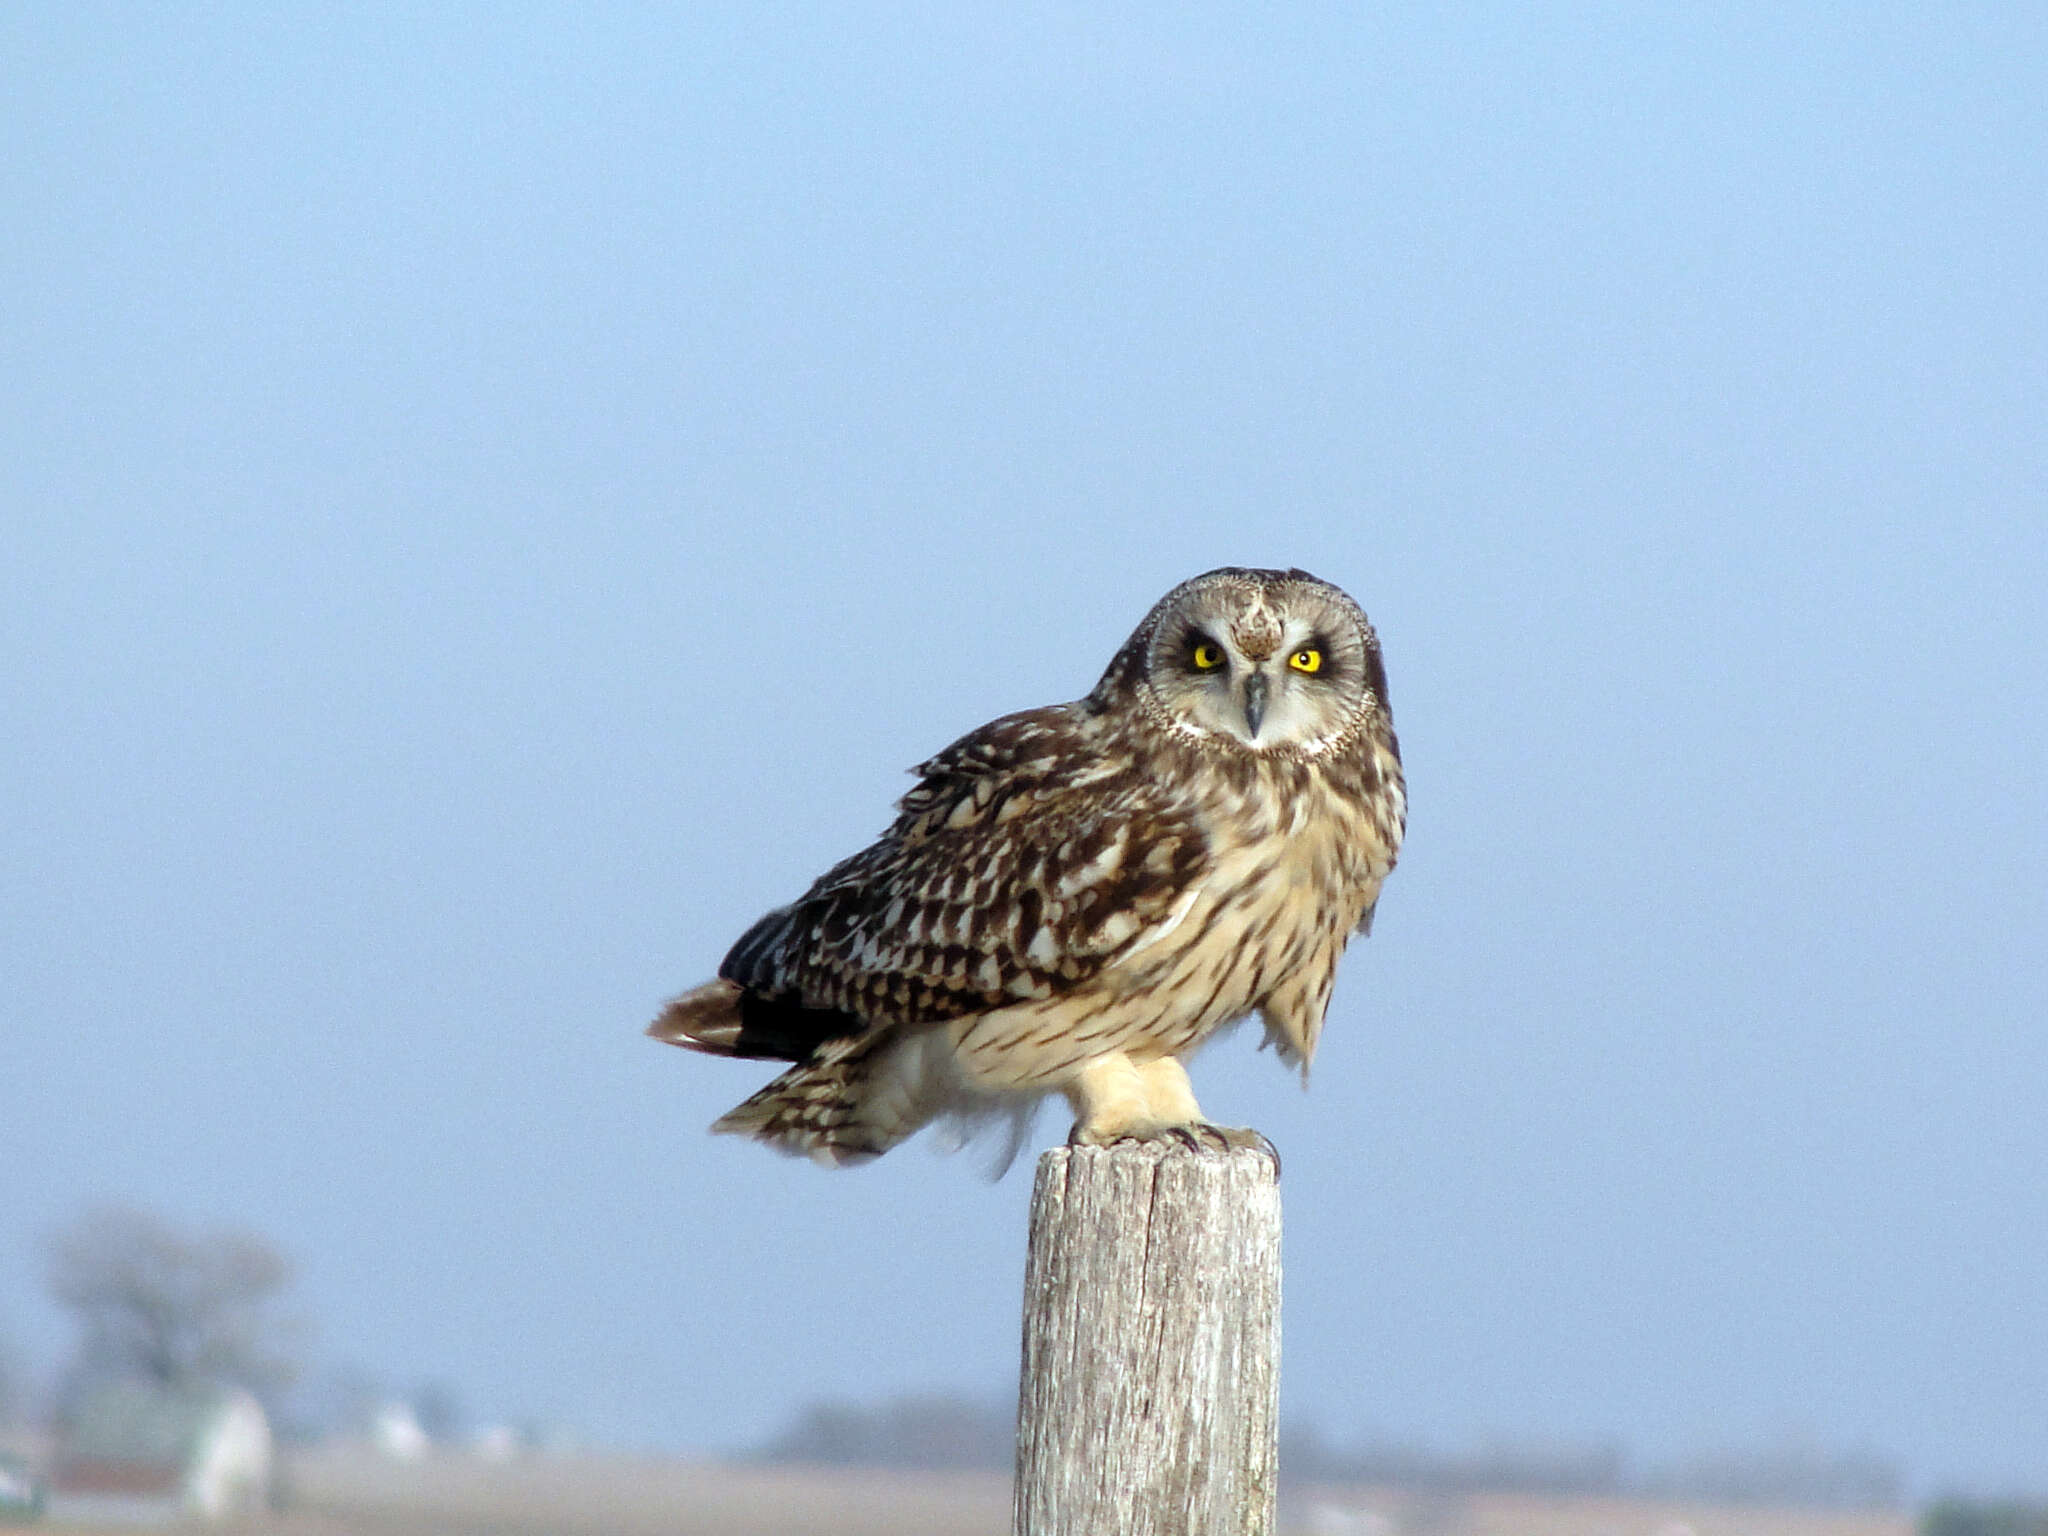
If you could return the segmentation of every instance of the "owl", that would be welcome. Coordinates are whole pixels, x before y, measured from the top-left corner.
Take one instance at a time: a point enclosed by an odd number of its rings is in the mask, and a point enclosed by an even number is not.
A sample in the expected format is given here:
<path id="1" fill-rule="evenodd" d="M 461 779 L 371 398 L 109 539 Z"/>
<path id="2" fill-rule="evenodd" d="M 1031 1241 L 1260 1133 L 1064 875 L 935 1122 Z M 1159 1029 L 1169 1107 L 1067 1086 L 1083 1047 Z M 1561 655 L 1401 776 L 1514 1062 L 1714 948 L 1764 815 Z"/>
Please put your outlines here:
<path id="1" fill-rule="evenodd" d="M 1054 1092 L 1071 1102 L 1077 1144 L 1168 1138 L 1236 1147 L 1262 1139 L 1206 1122 L 1182 1063 L 1209 1035 L 1256 1013 L 1279 1056 L 1305 1072 L 1314 1055 L 1339 959 L 1353 932 L 1366 932 L 1405 831 L 1405 786 L 1378 639 L 1361 608 L 1340 589 L 1302 571 L 1220 568 L 1175 587 L 1150 610 L 1085 699 L 1009 715 L 978 728 L 921 765 L 892 825 L 876 842 L 830 869 L 797 901 L 763 915 L 733 946 L 713 980 L 672 1000 L 647 1033 L 697 1052 L 794 1064 L 712 1127 L 838 1166 L 879 1155 L 937 1118 L 1027 1109 Z"/>

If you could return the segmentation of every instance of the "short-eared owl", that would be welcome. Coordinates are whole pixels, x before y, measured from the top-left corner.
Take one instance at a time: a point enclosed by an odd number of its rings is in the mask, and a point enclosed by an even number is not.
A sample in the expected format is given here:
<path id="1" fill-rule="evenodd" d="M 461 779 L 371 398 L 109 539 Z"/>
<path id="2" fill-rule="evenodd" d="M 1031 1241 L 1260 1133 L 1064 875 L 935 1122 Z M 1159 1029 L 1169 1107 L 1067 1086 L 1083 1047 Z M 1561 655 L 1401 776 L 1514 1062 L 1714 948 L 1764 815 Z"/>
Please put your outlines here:
<path id="1" fill-rule="evenodd" d="M 1183 583 L 1155 605 L 1084 700 L 1010 715 L 977 729 L 922 765 L 888 832 L 746 931 L 709 982 L 672 1001 L 648 1033 L 698 1051 L 796 1064 L 713 1126 L 837 1164 L 880 1154 L 940 1115 L 1031 1104 L 1050 1091 L 1065 1093 L 1078 1115 L 1074 1138 L 1087 1144 L 1171 1135 L 1243 1138 L 1205 1124 L 1181 1061 L 1215 1030 L 1257 1011 L 1282 1058 L 1306 1067 L 1314 1053 L 1339 958 L 1352 932 L 1366 929 L 1404 833 L 1405 790 L 1379 646 L 1365 614 L 1344 592 L 1304 572 L 1223 568 Z"/>

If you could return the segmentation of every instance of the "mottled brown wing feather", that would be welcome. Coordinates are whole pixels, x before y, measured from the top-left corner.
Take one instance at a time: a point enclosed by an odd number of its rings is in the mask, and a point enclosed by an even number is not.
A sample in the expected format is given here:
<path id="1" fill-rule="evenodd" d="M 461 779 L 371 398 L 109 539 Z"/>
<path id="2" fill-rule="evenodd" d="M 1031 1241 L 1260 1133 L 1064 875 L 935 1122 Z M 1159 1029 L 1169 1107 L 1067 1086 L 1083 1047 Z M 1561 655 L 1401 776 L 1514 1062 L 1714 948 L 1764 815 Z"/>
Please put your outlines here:
<path id="1" fill-rule="evenodd" d="M 1169 919 L 1181 894 L 1199 878 L 1209 855 L 1202 835 L 1122 754 L 1106 750 L 1105 728 L 1083 703 L 1003 717 L 966 737 L 916 769 L 921 780 L 901 801 L 899 819 L 879 841 L 830 870 L 796 903 L 766 915 L 732 948 L 719 974 L 745 988 L 751 1053 L 798 1059 L 823 1041 L 879 1027 L 933 1023 L 1063 991 L 1087 979 Z"/>

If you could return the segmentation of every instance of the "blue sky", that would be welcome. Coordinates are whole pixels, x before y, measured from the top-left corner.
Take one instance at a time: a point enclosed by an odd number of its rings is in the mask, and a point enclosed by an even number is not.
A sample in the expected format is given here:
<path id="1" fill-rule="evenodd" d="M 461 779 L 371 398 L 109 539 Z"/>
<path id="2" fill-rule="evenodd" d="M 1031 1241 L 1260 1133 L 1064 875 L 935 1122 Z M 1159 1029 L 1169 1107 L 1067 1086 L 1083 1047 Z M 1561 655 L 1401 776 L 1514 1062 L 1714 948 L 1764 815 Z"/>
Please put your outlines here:
<path id="1" fill-rule="evenodd" d="M 1616 1437 L 1646 1458 L 1799 1438 L 1896 1454 L 1921 1486 L 2048 1487 L 2048 1140 L 2044 867 L 2048 568 L 2048 30 L 2040 18 L 1967 7 L 1295 9 L 765 6 L 678 17 L 654 8 L 74 7 L 19 8 L 0 22 L 0 657 L 0 959 L 6 974 L 0 1334 L 45 1369 L 66 1341 L 39 1292 L 40 1235 L 97 1197 L 266 1230 L 298 1258 L 320 1358 L 458 1386 L 477 1412 L 553 1419 L 618 1444 L 721 1450 L 757 1442 L 806 1399 L 949 1387 L 999 1394 L 1013 1375 L 1027 1180 L 916 1146 L 836 1176 L 703 1133 L 765 1074 L 656 1047 L 639 1030 L 663 998 L 707 976 L 745 924 L 881 829 L 906 766 L 997 713 L 1079 695 L 1159 593 L 1217 563 L 1300 564 L 1354 592 L 1381 628 L 1411 783 L 1411 839 L 1371 937 L 1348 958 L 1309 1094 L 1240 1034 L 1195 1067 L 1206 1108 L 1267 1130 L 1287 1154 L 1287 1407 L 1343 1435 Z"/>

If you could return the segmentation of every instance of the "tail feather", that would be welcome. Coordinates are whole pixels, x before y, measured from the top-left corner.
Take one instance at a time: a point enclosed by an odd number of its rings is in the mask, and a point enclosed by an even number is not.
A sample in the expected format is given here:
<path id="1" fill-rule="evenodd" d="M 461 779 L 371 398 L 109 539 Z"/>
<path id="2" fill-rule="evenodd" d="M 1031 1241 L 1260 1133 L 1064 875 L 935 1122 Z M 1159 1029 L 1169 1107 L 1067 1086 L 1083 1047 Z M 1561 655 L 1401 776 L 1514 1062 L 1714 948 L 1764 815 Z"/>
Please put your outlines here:
<path id="1" fill-rule="evenodd" d="M 742 989 L 735 982 L 719 979 L 698 987 L 672 1000 L 645 1032 L 654 1038 L 712 1055 L 737 1055 L 743 1026 L 741 1009 Z"/>
<path id="2" fill-rule="evenodd" d="M 720 978 L 673 999 L 646 1032 L 654 1038 L 711 1055 L 796 1058 L 798 1063 L 713 1124 L 713 1132 L 748 1136 L 789 1154 L 804 1155 L 831 1166 L 871 1160 L 914 1133 L 943 1108 L 926 1033 L 902 1037 L 891 1028 L 860 1030 L 856 1021 L 841 1015 L 764 1007 L 737 983 Z M 859 1031 L 817 1039 L 824 1028 L 849 1026 Z"/>
<path id="3" fill-rule="evenodd" d="M 805 1155 L 827 1165 L 840 1166 L 867 1161 L 907 1138 L 931 1119 L 932 1109 L 923 1104 L 914 1076 L 905 1075 L 894 1031 L 882 1030 L 864 1036 L 828 1041 L 809 1059 L 787 1071 L 713 1124 L 713 1132 L 748 1136 L 792 1155 Z"/>

